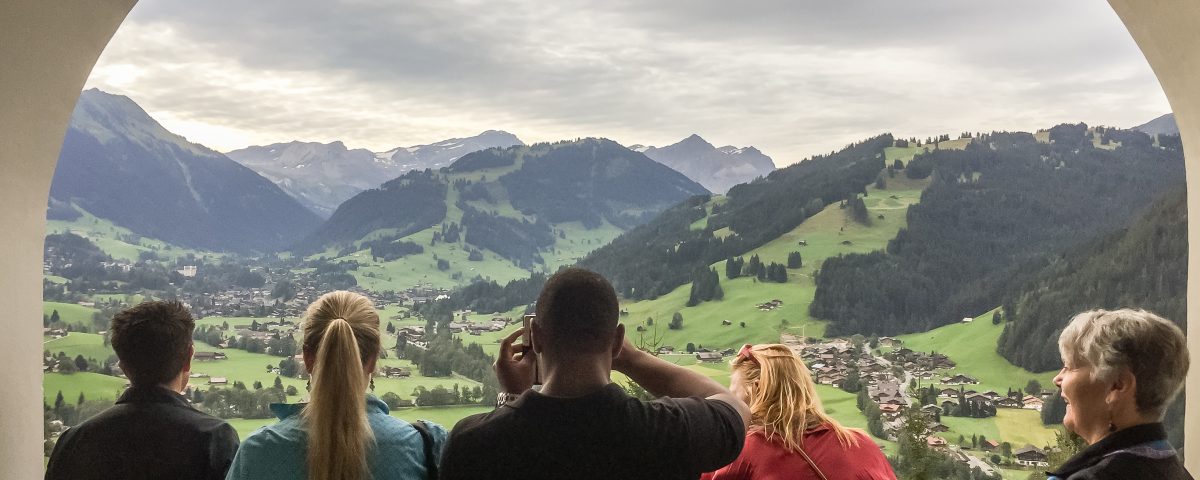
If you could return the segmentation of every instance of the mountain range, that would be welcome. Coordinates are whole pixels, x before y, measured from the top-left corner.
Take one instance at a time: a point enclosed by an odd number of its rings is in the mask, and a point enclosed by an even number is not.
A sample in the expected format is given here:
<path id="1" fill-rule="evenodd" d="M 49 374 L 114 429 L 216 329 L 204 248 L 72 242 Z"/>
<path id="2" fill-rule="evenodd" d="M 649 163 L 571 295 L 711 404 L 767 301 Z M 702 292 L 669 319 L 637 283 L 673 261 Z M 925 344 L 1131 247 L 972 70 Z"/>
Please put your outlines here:
<path id="1" fill-rule="evenodd" d="M 1152 136 L 1162 134 L 1175 135 L 1179 134 L 1179 129 L 1176 123 L 1173 113 L 1169 113 L 1158 117 L 1144 124 L 1133 127 L 1132 130 L 1140 131 Z"/>
<path id="2" fill-rule="evenodd" d="M 376 252 L 393 248 L 399 242 L 413 241 L 422 232 L 430 233 L 430 244 L 457 243 L 465 253 L 470 249 L 487 251 L 527 269 L 546 262 L 541 254 L 561 241 L 575 242 L 565 231 L 586 232 L 593 229 L 624 230 L 649 221 L 661 211 L 692 196 L 708 194 L 704 188 L 683 175 L 607 139 L 584 139 L 575 141 L 487 149 L 465 155 L 447 167 L 437 170 L 414 171 L 358 194 L 343 203 L 323 225 L 296 247 L 301 254 L 334 248 L 344 255 L 373 245 Z"/>
<path id="3" fill-rule="evenodd" d="M 736 184 L 747 182 L 770 173 L 776 168 L 772 159 L 754 147 L 741 148 L 732 146 L 716 147 L 698 135 L 694 134 L 676 143 L 662 148 L 650 146 L 634 145 L 629 148 L 643 153 L 648 157 L 677 171 L 697 182 L 713 193 L 723 194 Z"/>
<path id="4" fill-rule="evenodd" d="M 465 154 L 489 148 L 523 145 L 520 139 L 508 132 L 489 130 L 473 137 L 449 139 L 431 144 L 397 148 L 383 152 L 374 152 L 364 149 L 348 149 L 340 140 L 327 144 L 297 141 L 260 146 L 253 146 L 228 152 L 229 157 L 268 178 L 315 213 L 327 219 L 341 203 L 362 191 L 379 186 L 383 181 L 397 177 L 411 170 L 437 169 L 448 165 Z"/>
<path id="5" fill-rule="evenodd" d="M 62 205 L 73 205 L 141 235 L 153 237 L 180 246 L 220 251 L 261 252 L 282 248 L 315 228 L 320 219 L 269 180 L 224 155 L 168 131 L 129 98 L 92 89 L 81 93 L 72 115 L 51 186 L 50 202 L 63 211 Z"/>

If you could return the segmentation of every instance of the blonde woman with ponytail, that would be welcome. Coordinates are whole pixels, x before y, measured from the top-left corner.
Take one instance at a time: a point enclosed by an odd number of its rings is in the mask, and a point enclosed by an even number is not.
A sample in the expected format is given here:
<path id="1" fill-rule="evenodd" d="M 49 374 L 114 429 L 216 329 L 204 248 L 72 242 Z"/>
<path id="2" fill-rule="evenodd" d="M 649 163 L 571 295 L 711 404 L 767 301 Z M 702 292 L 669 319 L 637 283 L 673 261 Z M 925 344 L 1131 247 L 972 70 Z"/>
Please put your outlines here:
<path id="1" fill-rule="evenodd" d="M 304 317 L 302 349 L 305 367 L 310 375 L 310 398 L 307 404 L 273 404 L 271 409 L 281 419 L 278 423 L 258 430 L 244 441 L 226 479 L 303 480 L 403 480 L 428 478 L 439 460 L 447 432 L 439 426 L 428 423 L 424 433 L 413 425 L 390 416 L 386 403 L 367 392 L 380 350 L 380 320 L 371 302 L 365 296 L 345 291 L 335 291 L 321 297 L 309 307 Z M 431 447 L 427 456 L 426 442 Z"/>
<path id="2" fill-rule="evenodd" d="M 778 344 L 745 345 L 732 362 L 731 391 L 750 406 L 751 416 L 744 447 L 739 457 L 730 465 L 703 476 L 703 480 L 850 480 L 891 480 L 897 478 L 879 447 L 862 430 L 846 428 L 824 412 L 810 373 L 799 357 L 786 346 Z"/>

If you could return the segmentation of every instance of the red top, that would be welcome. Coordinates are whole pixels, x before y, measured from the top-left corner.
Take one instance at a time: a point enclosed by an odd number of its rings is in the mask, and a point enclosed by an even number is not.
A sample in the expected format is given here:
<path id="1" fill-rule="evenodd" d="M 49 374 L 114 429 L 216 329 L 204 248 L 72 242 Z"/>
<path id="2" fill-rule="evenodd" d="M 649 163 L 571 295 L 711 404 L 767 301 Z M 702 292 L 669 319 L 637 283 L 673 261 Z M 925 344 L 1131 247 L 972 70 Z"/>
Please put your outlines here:
<path id="1" fill-rule="evenodd" d="M 843 449 L 834 431 L 824 424 L 804 433 L 802 447 L 828 480 L 895 480 L 896 476 L 879 447 L 865 434 L 852 432 L 858 439 L 858 445 Z M 701 480 L 777 480 L 820 479 L 800 453 L 787 451 L 780 440 L 768 441 L 762 433 L 752 432 L 747 435 L 741 455 L 732 463 L 714 472 L 704 474 Z"/>

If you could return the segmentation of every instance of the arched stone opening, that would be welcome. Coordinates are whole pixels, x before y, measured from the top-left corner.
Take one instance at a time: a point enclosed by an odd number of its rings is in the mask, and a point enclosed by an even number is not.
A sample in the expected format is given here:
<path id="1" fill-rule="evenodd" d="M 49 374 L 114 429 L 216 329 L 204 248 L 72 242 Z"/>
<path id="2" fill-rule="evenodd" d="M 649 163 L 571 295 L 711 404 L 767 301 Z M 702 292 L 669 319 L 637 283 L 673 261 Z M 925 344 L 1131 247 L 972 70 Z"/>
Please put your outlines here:
<path id="1" fill-rule="evenodd" d="M 0 257 L 0 290 L 6 294 L 4 330 L 0 342 L 0 477 L 21 479 L 42 477 L 39 413 L 41 406 L 40 333 L 36 323 L 23 321 L 41 314 L 41 262 L 45 220 L 45 203 L 58 154 L 74 103 L 99 55 L 137 0 L 7 0 L 0 9 L 0 165 L 0 244 L 5 248 Z M 1200 90 L 1193 88 L 1200 79 L 1200 3 L 1192 0 L 1109 0 L 1141 49 L 1158 78 L 1175 113 L 1188 157 L 1189 209 L 1200 212 L 1200 131 Z M 1200 222 L 1189 222 L 1190 246 L 1188 304 L 1200 306 L 1200 237 Z M 1194 355 L 1188 385 L 1193 392 L 1200 391 L 1200 309 L 1191 309 L 1188 314 L 1189 344 Z M 1188 398 L 1187 432 L 1200 432 L 1200 394 Z M 1189 470 L 1200 473 L 1200 440 L 1187 444 L 1186 456 Z"/>

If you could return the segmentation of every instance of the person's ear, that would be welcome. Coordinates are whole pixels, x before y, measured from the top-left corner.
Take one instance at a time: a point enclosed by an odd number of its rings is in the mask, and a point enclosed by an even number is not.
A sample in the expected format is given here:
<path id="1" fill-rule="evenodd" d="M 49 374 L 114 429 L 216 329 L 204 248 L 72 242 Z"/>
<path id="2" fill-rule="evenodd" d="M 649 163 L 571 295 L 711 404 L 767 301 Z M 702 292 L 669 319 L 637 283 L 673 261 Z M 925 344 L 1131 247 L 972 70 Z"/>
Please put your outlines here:
<path id="1" fill-rule="evenodd" d="M 531 345 L 535 354 L 542 354 L 544 347 L 545 333 L 535 317 L 530 323 L 530 330 L 528 333 Z"/>
<path id="2" fill-rule="evenodd" d="M 365 367 L 365 373 L 372 373 L 376 370 L 378 356 L 374 356 L 367 360 Z"/>
<path id="3" fill-rule="evenodd" d="M 188 348 L 186 353 L 186 357 L 183 362 L 182 372 L 191 372 L 191 364 L 194 357 L 195 349 L 194 344 L 190 344 Z"/>
<path id="4" fill-rule="evenodd" d="M 1129 368 L 1121 368 L 1114 378 L 1106 399 L 1109 404 L 1115 404 L 1120 402 L 1124 399 L 1136 403 L 1136 377 Z"/>
<path id="5" fill-rule="evenodd" d="M 611 349 L 612 357 L 615 358 L 621 354 L 624 345 L 625 329 L 624 324 L 618 323 L 615 332 L 613 342 Z"/>

